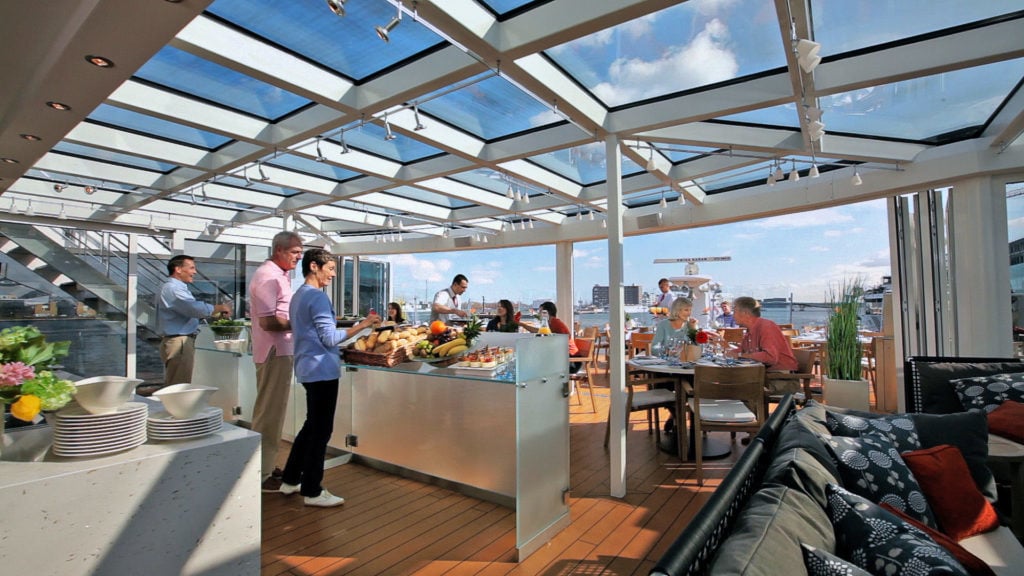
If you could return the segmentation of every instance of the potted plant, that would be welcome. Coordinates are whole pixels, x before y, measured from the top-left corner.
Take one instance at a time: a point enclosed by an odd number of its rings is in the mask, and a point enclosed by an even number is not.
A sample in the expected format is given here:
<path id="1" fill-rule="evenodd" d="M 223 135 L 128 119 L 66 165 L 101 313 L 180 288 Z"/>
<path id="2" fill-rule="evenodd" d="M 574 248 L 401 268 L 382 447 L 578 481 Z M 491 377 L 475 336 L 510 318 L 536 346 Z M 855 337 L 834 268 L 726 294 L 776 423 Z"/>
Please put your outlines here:
<path id="1" fill-rule="evenodd" d="M 868 381 L 862 378 L 862 347 L 859 336 L 858 327 L 861 298 L 864 291 L 863 282 L 859 277 L 842 281 L 838 285 L 830 287 L 828 301 L 830 306 L 824 355 L 823 397 L 826 404 L 866 411 L 870 408 Z"/>
<path id="2" fill-rule="evenodd" d="M 210 328 L 215 336 L 215 340 L 223 340 L 238 339 L 245 325 L 245 321 L 240 319 L 218 318 L 209 323 Z"/>

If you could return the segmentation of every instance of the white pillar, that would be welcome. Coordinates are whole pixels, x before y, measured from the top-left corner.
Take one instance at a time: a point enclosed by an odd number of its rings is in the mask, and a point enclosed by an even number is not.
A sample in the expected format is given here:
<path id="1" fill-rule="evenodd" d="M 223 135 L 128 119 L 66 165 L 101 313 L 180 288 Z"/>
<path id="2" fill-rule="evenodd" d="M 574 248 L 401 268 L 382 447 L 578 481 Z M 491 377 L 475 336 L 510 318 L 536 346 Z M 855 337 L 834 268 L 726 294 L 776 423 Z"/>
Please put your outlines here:
<path id="1" fill-rule="evenodd" d="M 610 412 L 609 462 L 610 476 L 610 496 L 623 498 L 626 493 L 626 429 L 624 341 L 624 285 L 622 206 L 621 158 L 617 136 L 610 135 L 605 138 L 607 170 L 607 225 L 608 239 L 610 346 L 608 353 L 609 364 Z"/>
<path id="2" fill-rule="evenodd" d="M 555 243 L 556 255 L 556 305 L 558 312 L 558 317 L 572 330 L 574 326 L 573 298 L 574 294 L 573 285 L 573 257 L 574 243 L 565 241 Z"/>

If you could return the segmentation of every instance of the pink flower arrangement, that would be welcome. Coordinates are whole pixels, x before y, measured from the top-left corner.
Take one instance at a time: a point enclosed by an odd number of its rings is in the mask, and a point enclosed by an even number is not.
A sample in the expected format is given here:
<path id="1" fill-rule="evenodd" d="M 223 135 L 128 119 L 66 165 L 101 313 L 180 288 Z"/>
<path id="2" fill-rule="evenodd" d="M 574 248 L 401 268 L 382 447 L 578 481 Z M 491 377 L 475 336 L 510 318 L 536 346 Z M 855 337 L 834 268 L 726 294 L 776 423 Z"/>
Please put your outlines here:
<path id="1" fill-rule="evenodd" d="M 34 367 L 27 365 L 22 362 L 11 362 L 13 363 L 0 364 L 0 386 L 17 386 L 35 377 L 35 371 Z"/>

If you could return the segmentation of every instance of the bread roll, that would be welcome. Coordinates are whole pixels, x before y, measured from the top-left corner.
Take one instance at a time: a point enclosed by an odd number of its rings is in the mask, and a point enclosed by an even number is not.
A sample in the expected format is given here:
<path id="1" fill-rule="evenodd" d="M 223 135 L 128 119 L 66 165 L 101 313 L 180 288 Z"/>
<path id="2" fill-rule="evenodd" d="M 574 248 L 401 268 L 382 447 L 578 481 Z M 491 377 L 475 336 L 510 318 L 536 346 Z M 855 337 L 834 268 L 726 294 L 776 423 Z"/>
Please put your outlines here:
<path id="1" fill-rule="evenodd" d="M 383 330 L 378 333 L 377 342 L 386 342 L 391 338 L 393 334 L 393 330 Z"/>
<path id="2" fill-rule="evenodd" d="M 378 332 L 373 332 L 367 337 L 366 348 L 368 349 L 372 349 L 376 346 L 378 339 Z"/>
<path id="3" fill-rule="evenodd" d="M 355 342 L 355 349 L 359 351 L 363 351 L 367 350 L 366 343 L 362 337 Z"/>

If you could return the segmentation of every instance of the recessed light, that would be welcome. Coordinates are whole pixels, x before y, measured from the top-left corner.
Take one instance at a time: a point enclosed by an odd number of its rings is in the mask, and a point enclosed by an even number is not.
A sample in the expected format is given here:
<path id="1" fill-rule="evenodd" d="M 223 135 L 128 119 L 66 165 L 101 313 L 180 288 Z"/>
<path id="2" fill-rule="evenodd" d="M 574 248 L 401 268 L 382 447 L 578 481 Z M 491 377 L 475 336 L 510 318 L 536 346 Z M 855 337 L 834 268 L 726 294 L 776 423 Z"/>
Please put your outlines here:
<path id="1" fill-rule="evenodd" d="M 85 60 L 91 64 L 101 68 L 110 68 L 114 67 L 114 63 L 109 59 L 105 57 L 101 56 L 93 55 L 86 55 Z"/>
<path id="2" fill-rule="evenodd" d="M 54 109 L 62 111 L 70 111 L 71 107 L 68 105 L 60 102 L 54 101 L 47 101 L 46 105 Z"/>
<path id="3" fill-rule="evenodd" d="M 41 141 L 41 137 L 33 134 L 23 133 L 19 135 L 21 136 L 20 137 L 26 140 L 35 142 L 40 141 Z"/>
<path id="4" fill-rule="evenodd" d="M 20 163 L 19 160 L 12 158 L 6 157 L 2 157 L 4 158 L 0 158 L 0 162 L 6 163 L 9 164 L 16 164 Z"/>

